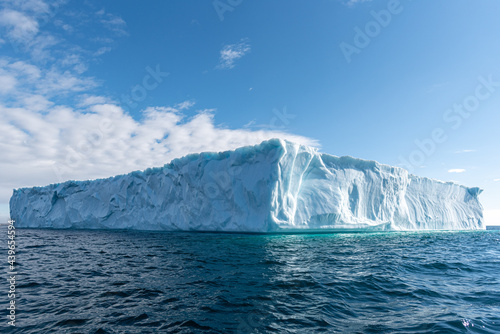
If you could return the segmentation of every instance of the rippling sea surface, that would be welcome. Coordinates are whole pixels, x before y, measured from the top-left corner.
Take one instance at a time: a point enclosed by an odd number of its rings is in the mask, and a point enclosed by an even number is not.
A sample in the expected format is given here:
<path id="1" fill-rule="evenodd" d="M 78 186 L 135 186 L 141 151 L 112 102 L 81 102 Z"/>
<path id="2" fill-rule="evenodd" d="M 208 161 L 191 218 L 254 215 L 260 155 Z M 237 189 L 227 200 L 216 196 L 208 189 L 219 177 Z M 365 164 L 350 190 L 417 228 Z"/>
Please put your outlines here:
<path id="1" fill-rule="evenodd" d="M 233 234 L 24 229 L 17 231 L 17 326 L 7 331 L 18 333 L 320 333 L 454 332 L 500 333 L 500 235 L 499 231 L 348 234 L 275 235 L 245 235 Z M 7 332 L 6 310 L 8 284 L 4 280 L 2 316 L 0 331 Z M 2 251 L 6 258 L 5 244 L 7 233 L 2 227 Z"/>

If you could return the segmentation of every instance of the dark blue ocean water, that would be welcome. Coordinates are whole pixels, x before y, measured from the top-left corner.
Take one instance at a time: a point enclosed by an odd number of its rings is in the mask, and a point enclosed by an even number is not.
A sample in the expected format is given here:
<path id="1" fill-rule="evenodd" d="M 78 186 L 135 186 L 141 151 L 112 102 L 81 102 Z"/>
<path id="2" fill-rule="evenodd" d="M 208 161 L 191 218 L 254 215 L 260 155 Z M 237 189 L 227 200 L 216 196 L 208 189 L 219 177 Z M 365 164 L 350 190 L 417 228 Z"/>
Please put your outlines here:
<path id="1" fill-rule="evenodd" d="M 249 235 L 194 233 L 165 233 L 110 231 L 45 230 L 26 229 L 18 230 L 17 325 L 16 329 L 7 330 L 7 282 L 3 287 L 1 332 L 28 333 L 158 333 L 388 333 L 393 332 L 428 333 L 500 333 L 500 233 L 495 231 L 426 233 L 341 234 L 307 235 Z M 2 227 L 1 249 L 5 256 L 6 231 Z"/>

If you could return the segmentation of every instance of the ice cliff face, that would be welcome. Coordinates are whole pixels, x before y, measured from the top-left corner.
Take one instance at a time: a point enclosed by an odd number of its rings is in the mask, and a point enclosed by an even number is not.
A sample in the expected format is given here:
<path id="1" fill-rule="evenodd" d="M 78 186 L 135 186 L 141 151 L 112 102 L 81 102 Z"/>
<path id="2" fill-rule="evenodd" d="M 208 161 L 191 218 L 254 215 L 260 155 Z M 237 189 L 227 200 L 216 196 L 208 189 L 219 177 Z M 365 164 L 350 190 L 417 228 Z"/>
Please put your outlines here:
<path id="1" fill-rule="evenodd" d="M 251 232 L 330 230 L 362 230 L 483 229 L 482 208 L 477 198 L 481 190 L 414 176 L 403 169 L 349 157 L 339 157 L 318 153 L 314 149 L 274 138 L 259 145 L 226 152 L 193 154 L 173 161 L 165 166 L 99 180 L 78 182 L 70 181 L 61 184 L 15 190 L 10 202 L 11 216 L 19 227 L 62 228 L 82 228 Z"/>

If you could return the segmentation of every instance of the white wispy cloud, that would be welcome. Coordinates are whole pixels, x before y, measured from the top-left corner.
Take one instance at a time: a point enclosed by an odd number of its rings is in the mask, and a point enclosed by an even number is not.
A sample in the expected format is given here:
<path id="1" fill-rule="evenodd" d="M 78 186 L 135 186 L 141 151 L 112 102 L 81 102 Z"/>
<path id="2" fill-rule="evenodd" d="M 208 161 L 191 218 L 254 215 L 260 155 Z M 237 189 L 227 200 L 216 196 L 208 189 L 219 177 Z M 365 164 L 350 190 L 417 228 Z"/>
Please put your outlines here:
<path id="1" fill-rule="evenodd" d="M 107 13 L 104 9 L 102 9 L 95 13 L 100 17 L 100 22 L 108 29 L 120 35 L 127 35 L 126 26 L 126 22 L 120 17 L 116 15 L 111 13 Z"/>
<path id="2" fill-rule="evenodd" d="M 9 42 L 16 52 L 29 52 L 33 60 L 40 62 L 57 61 L 64 57 L 66 52 L 75 53 L 75 49 L 82 54 L 93 53 L 97 57 L 109 51 L 110 45 L 114 41 L 114 37 L 127 36 L 126 23 L 121 17 L 103 10 L 96 13 L 81 12 L 77 13 L 63 10 L 66 0 L 55 0 L 51 1 L 37 0 L 25 0 L 21 1 L 3 1 L 1 5 L 5 8 L 0 10 L 0 31 L 3 43 Z M 104 47 L 99 47 L 93 51 L 72 45 L 70 41 L 65 40 L 63 36 L 68 36 L 75 32 L 85 36 L 91 41 L 109 44 Z M 92 36 L 86 28 L 90 25 L 100 29 L 98 35 Z M 60 30 L 55 32 L 44 29 L 50 25 Z"/>
<path id="3" fill-rule="evenodd" d="M 450 169 L 449 168 L 448 173 L 463 173 L 467 171 L 464 169 Z"/>
<path id="4" fill-rule="evenodd" d="M 348 1 L 344 1 L 342 2 L 348 6 L 354 6 L 355 4 L 369 1 L 373 1 L 371 0 L 346 0 Z"/>
<path id="5" fill-rule="evenodd" d="M 194 106 L 195 104 L 195 102 L 191 100 L 187 100 L 185 101 L 184 101 L 175 105 L 175 108 L 179 110 L 183 110 L 188 109 Z"/>
<path id="6" fill-rule="evenodd" d="M 40 112 L 53 104 L 52 99 L 68 97 L 72 94 L 86 91 L 97 87 L 100 83 L 93 77 L 82 75 L 88 68 L 93 59 L 90 55 L 97 57 L 111 50 L 110 40 L 114 33 L 100 33 L 98 38 L 106 40 L 106 46 L 97 47 L 95 51 L 85 49 L 69 40 L 65 40 L 61 32 L 75 29 L 64 22 L 72 19 L 61 7 L 65 4 L 64 0 L 45 1 L 41 0 L 25 0 L 23 1 L 6 1 L 2 2 L 3 9 L 0 10 L 0 33 L 4 42 L 1 48 L 10 48 L 15 52 L 13 57 L 0 56 L 0 97 L 6 98 L 8 93 L 8 106 L 12 107 L 29 108 Z M 116 15 L 106 13 L 100 16 L 88 17 L 83 20 L 71 20 L 75 24 L 80 21 L 89 24 L 99 23 L 111 30 L 113 26 L 124 30 L 124 21 Z M 60 30 L 46 29 L 50 25 Z M 103 43 L 95 41 L 92 45 Z M 90 35 L 88 39 L 93 40 Z"/>
<path id="7" fill-rule="evenodd" d="M 0 69 L 0 95 L 2 94 L 6 94 L 12 91 L 15 87 L 17 83 L 17 81 L 15 77 L 7 73 L 6 73 Z"/>
<path id="8" fill-rule="evenodd" d="M 474 149 L 463 149 L 465 150 L 461 150 L 455 151 L 455 154 L 470 153 L 478 151 Z"/>
<path id="9" fill-rule="evenodd" d="M 500 182 L 500 178 L 495 178 L 497 179 L 493 179 L 494 182 Z"/>
<path id="10" fill-rule="evenodd" d="M 217 67 L 219 69 L 231 69 L 235 67 L 235 62 L 242 57 L 248 53 L 251 49 L 250 45 L 247 39 L 242 39 L 239 43 L 226 45 L 221 49 L 220 54 L 219 63 Z"/>
<path id="11" fill-rule="evenodd" d="M 53 103 L 43 96 L 39 95 L 26 95 L 23 100 L 23 103 L 26 109 L 31 110 L 37 112 L 41 112 L 46 110 L 50 108 L 53 104 Z"/>
<path id="12" fill-rule="evenodd" d="M 40 61 L 44 61 L 52 56 L 50 50 L 52 46 L 57 45 L 61 41 L 53 34 L 43 30 L 48 23 L 54 23 L 53 17 L 61 5 L 66 1 L 55 0 L 50 2 L 41 0 L 26 0 L 22 1 L 2 1 L 2 8 L 0 11 L 0 33 L 5 40 L 18 55 L 22 52 L 26 52 L 31 53 L 31 58 Z"/>
<path id="13" fill-rule="evenodd" d="M 41 95 L 48 99 L 57 96 L 59 97 L 69 93 L 81 92 L 96 87 L 98 84 L 94 78 L 79 75 L 77 71 L 52 66 L 48 68 L 35 65 L 28 61 L 15 61 L 9 58 L 0 58 L 0 88 L 0 94 L 4 93 L 8 93 L 12 104 L 19 106 L 23 106 L 23 102 L 28 95 Z"/>
<path id="14" fill-rule="evenodd" d="M 53 21 L 54 25 L 58 27 L 59 27 L 63 28 L 61 29 L 68 33 L 72 33 L 74 30 L 74 28 L 69 24 L 68 24 L 61 20 L 58 19 Z"/>
<path id="15" fill-rule="evenodd" d="M 42 0 L 26 0 L 22 1 L 11 1 L 16 3 L 21 10 L 31 13 L 33 15 L 43 15 L 49 13 L 51 9 L 49 4 L 46 2 Z M 65 2 L 65 0 L 55 0 L 50 2 L 53 6 L 57 6 Z"/>
<path id="16" fill-rule="evenodd" d="M 5 27 L 6 36 L 16 41 L 20 41 L 31 40 L 38 32 L 38 22 L 33 18 L 26 15 L 21 12 L 15 10 L 9 9 L 4 9 L 0 11 L 0 26 Z"/>
<path id="17" fill-rule="evenodd" d="M 99 56 L 111 51 L 113 49 L 110 47 L 100 47 L 94 54 L 94 56 Z"/>
<path id="18" fill-rule="evenodd" d="M 80 101 L 78 104 L 79 107 L 87 107 L 92 105 L 101 104 L 110 104 L 114 103 L 110 98 L 102 96 L 84 94 L 80 96 Z"/>

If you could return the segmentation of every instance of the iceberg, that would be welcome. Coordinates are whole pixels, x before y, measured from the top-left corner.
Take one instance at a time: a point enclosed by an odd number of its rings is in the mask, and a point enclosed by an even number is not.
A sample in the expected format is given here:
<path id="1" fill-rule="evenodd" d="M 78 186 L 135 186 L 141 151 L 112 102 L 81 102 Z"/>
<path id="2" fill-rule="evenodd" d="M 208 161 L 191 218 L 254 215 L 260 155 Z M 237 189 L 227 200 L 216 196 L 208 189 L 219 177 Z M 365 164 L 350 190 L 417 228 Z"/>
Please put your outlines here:
<path id="1" fill-rule="evenodd" d="M 404 169 L 346 156 L 341 157 L 320 153 L 316 149 L 279 139 L 271 139 L 260 144 L 225 152 L 191 154 L 160 167 L 104 179 L 85 181 L 73 181 L 41 187 L 15 189 L 10 201 L 11 216 L 17 227 L 42 228 L 123 229 L 185 231 L 249 232 L 262 233 L 276 232 L 434 230 L 451 230 L 484 229 L 482 206 L 477 198 L 482 189 L 470 188 L 449 182 L 443 182 L 413 175 Z"/>

